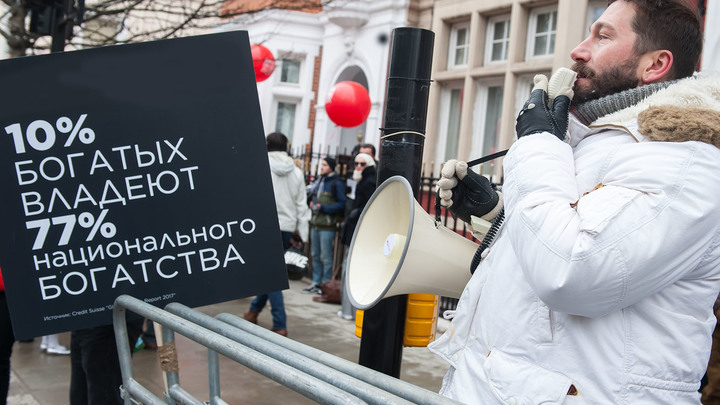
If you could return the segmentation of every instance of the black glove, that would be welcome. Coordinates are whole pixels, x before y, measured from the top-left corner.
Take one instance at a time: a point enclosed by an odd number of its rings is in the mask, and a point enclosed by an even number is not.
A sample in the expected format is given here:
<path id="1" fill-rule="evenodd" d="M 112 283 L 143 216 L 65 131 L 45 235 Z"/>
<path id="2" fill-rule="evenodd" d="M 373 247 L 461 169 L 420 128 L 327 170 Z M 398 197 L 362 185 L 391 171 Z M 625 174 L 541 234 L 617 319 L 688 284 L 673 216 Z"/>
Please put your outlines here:
<path id="1" fill-rule="evenodd" d="M 481 217 L 492 211 L 498 205 L 499 196 L 488 179 L 468 169 L 467 163 L 453 159 L 445 163 L 441 171 L 442 178 L 438 181 L 438 194 L 441 199 L 441 205 L 445 207 L 458 218 L 467 223 L 471 223 L 471 215 Z"/>
<path id="2" fill-rule="evenodd" d="M 569 110 L 571 98 L 573 93 L 571 88 L 563 88 L 555 98 L 552 107 L 548 107 L 547 92 L 547 87 L 548 79 L 543 75 L 536 75 L 534 79 L 535 85 L 528 100 L 527 100 L 519 114 L 516 121 L 516 131 L 518 138 L 529 135 L 544 132 L 548 132 L 553 134 L 561 140 L 564 140 L 568 128 L 569 118 Z"/>

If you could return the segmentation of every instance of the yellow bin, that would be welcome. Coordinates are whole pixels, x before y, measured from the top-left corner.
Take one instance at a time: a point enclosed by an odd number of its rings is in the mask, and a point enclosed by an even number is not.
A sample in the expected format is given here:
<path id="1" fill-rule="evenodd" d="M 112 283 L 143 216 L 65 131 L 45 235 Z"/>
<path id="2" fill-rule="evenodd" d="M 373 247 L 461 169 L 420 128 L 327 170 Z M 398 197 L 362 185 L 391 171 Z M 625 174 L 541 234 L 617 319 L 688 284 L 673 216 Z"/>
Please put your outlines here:
<path id="1" fill-rule="evenodd" d="M 362 331 L 363 321 L 364 311 L 362 310 L 358 310 L 356 311 L 355 324 L 355 335 L 359 338 L 363 337 L 362 336 Z"/>
<path id="2" fill-rule="evenodd" d="M 438 296 L 429 294 L 408 294 L 407 309 L 403 344 L 407 347 L 424 347 L 434 340 L 436 328 L 438 308 Z"/>
<path id="3" fill-rule="evenodd" d="M 409 294 L 408 296 L 403 345 L 407 347 L 424 347 L 434 340 L 437 320 L 438 306 L 438 296 L 427 294 Z M 358 338 L 362 337 L 363 316 L 364 310 L 357 310 L 356 315 L 355 334 Z"/>

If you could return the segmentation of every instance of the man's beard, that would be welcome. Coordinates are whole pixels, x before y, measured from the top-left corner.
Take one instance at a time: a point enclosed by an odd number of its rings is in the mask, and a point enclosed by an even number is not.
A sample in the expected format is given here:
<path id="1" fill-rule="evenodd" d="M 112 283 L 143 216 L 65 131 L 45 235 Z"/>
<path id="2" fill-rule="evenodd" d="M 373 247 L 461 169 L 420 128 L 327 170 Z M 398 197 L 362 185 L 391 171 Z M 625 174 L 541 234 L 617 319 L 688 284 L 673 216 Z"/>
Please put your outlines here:
<path id="1" fill-rule="evenodd" d="M 639 57 L 634 57 L 617 66 L 613 67 L 607 71 L 599 73 L 589 68 L 582 62 L 576 62 L 572 68 L 579 76 L 590 80 L 590 84 L 588 88 L 584 89 L 579 89 L 577 85 L 574 86 L 574 92 L 573 103 L 582 103 L 633 88 L 637 87 L 640 81 L 636 74 Z"/>

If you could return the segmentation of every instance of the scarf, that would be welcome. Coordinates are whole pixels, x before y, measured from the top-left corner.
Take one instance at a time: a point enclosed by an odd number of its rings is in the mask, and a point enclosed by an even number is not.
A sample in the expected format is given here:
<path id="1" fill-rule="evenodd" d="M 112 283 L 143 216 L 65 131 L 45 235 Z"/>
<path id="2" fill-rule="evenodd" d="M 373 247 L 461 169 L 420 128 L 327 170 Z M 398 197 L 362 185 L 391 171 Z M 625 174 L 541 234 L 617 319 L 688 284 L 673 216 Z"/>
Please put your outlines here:
<path id="1" fill-rule="evenodd" d="M 583 124 L 589 125 L 601 117 L 632 106 L 636 104 L 660 90 L 666 88 L 680 79 L 677 80 L 651 83 L 623 91 L 573 106 L 573 111 Z"/>

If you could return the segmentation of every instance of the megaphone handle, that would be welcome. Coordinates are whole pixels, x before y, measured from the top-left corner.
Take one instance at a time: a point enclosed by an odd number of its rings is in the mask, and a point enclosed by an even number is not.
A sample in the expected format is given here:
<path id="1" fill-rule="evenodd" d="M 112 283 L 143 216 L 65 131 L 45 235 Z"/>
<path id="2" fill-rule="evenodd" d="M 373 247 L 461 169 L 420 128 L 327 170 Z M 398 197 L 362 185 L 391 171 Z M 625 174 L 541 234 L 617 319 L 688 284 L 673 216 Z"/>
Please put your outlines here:
<path id="1" fill-rule="evenodd" d="M 509 149 L 507 149 L 467 162 L 469 168 L 471 167 L 506 155 Z M 436 193 L 435 210 L 435 217 L 436 227 L 440 222 L 441 215 L 440 211 L 441 207 L 439 193 Z"/>
<path id="2" fill-rule="evenodd" d="M 482 255 L 485 250 L 491 245 L 496 236 L 498 231 L 504 220 L 504 206 L 493 221 L 492 225 L 483 239 L 481 243 L 473 257 L 471 264 L 470 271 L 472 275 L 483 257 Z"/>

